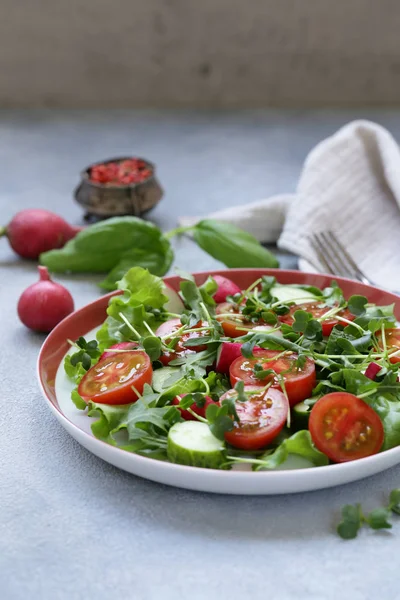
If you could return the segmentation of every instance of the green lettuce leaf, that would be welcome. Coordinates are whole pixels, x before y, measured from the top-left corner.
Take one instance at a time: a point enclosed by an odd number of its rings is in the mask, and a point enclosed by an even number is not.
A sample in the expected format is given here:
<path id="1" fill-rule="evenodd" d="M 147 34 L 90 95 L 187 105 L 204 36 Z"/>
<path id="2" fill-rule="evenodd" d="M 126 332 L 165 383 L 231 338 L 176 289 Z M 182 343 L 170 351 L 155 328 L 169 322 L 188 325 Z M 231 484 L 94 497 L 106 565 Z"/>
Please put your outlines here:
<path id="1" fill-rule="evenodd" d="M 294 455 L 299 456 L 307 460 L 315 466 L 321 466 L 328 465 L 329 461 L 326 455 L 319 451 L 312 442 L 311 436 L 309 430 L 301 430 L 285 440 L 274 450 L 269 450 L 262 455 L 253 470 L 271 470 L 276 469 L 286 461 L 290 455 Z"/>

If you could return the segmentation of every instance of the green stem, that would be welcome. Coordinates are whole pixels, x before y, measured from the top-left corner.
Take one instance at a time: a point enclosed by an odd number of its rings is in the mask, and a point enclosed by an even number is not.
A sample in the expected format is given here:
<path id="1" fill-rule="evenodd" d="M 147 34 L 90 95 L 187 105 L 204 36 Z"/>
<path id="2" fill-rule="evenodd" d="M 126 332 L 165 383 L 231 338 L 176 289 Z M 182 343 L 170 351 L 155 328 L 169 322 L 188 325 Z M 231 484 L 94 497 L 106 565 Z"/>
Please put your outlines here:
<path id="1" fill-rule="evenodd" d="M 5 236 L 3 235 L 7 235 L 7 228 L 3 226 L 1 226 L 0 229 L 0 237 Z"/>
<path id="2" fill-rule="evenodd" d="M 164 237 L 168 239 L 170 239 L 175 236 L 192 230 L 196 227 L 194 225 L 192 226 L 184 226 L 178 227 L 173 229 L 168 232 L 164 233 Z"/>

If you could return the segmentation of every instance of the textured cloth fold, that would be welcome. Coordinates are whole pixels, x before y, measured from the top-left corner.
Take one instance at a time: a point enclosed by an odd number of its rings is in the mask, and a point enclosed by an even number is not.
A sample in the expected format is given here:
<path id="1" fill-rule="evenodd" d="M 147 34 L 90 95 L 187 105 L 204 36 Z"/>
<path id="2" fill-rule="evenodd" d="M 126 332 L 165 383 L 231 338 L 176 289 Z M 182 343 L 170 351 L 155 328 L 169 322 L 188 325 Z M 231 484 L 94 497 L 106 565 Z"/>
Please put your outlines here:
<path id="1" fill-rule="evenodd" d="M 299 256 L 301 269 L 324 270 L 309 242 L 308 237 L 311 233 L 332 229 L 361 268 L 373 280 L 385 287 L 400 289 L 400 150 L 395 140 L 385 128 L 369 121 L 354 121 L 317 145 L 306 158 L 295 195 L 282 195 L 217 212 L 206 216 L 234 223 L 250 232 L 262 242 L 277 242 L 278 246 Z M 193 218 L 181 218 L 181 224 L 192 224 L 199 219 Z"/>

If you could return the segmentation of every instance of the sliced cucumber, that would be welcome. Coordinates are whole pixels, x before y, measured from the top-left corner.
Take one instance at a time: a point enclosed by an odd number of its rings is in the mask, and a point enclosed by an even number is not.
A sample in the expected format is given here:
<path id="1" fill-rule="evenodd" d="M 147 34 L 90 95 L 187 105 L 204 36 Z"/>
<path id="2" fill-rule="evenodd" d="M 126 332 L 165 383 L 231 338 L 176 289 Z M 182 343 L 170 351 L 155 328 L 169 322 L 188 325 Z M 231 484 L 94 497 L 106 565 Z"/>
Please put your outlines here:
<path id="1" fill-rule="evenodd" d="M 292 301 L 301 303 L 303 302 L 312 301 L 317 299 L 315 295 L 310 292 L 306 290 L 290 286 L 291 285 L 275 285 L 271 290 L 271 294 L 279 300 L 279 301 L 284 302 Z"/>
<path id="2" fill-rule="evenodd" d="M 167 454 L 168 458 L 171 462 L 190 466 L 217 469 L 225 462 L 225 445 L 212 434 L 207 424 L 197 421 L 186 421 L 177 423 L 171 427 L 168 436 Z"/>
<path id="3" fill-rule="evenodd" d="M 158 369 L 153 372 L 152 381 L 152 386 L 155 391 L 159 393 L 171 385 L 173 385 L 174 381 L 171 377 L 175 374 L 178 374 L 179 370 L 179 367 L 164 367 L 159 369 Z M 167 382 L 171 379 L 170 383 Z"/>
<path id="4" fill-rule="evenodd" d="M 310 413 L 312 407 L 308 405 L 304 402 L 300 402 L 293 407 L 292 413 L 293 421 L 293 425 L 296 430 L 308 429 L 308 422 Z"/>

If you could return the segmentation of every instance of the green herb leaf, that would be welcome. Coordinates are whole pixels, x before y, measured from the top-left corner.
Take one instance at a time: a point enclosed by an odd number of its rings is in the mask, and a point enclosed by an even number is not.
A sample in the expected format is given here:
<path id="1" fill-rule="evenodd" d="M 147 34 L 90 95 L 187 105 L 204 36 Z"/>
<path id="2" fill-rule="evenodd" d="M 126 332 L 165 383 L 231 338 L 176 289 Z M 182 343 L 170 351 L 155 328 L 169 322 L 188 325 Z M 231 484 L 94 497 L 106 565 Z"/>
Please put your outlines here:
<path id="1" fill-rule="evenodd" d="M 248 398 L 244 390 L 244 382 L 241 380 L 235 384 L 234 388 L 237 393 L 237 395 L 236 399 L 240 402 L 247 402 Z"/>
<path id="2" fill-rule="evenodd" d="M 223 441 L 225 432 L 232 430 L 233 426 L 233 422 L 232 418 L 228 416 L 229 408 L 228 404 L 224 404 L 221 406 L 210 404 L 206 410 L 206 418 L 209 424 L 210 431 L 212 432 L 214 436 Z"/>
<path id="3" fill-rule="evenodd" d="M 71 399 L 75 406 L 80 410 L 84 410 L 87 408 L 87 404 L 79 394 L 76 388 L 71 393 Z"/>
<path id="4" fill-rule="evenodd" d="M 173 254 L 169 242 L 155 225 L 141 219 L 131 216 L 110 218 L 87 227 L 80 232 L 61 249 L 42 253 L 39 258 L 41 264 L 45 265 L 53 272 L 87 272 L 100 273 L 114 270 L 101 284 L 106 289 L 115 289 L 116 283 L 129 266 L 141 266 L 150 270 L 156 275 L 163 275 L 168 271 L 173 259 Z"/>
<path id="5" fill-rule="evenodd" d="M 298 311 L 295 311 L 293 316 L 294 318 L 294 322 L 292 326 L 293 331 L 301 333 L 304 332 L 308 324 L 308 322 L 312 319 L 312 315 L 309 313 L 305 311 L 301 310 L 296 310 Z"/>
<path id="6" fill-rule="evenodd" d="M 238 267 L 278 267 L 279 264 L 276 258 L 267 250 L 261 246 L 255 237 L 233 225 L 219 221 L 214 221 L 210 219 L 206 219 L 199 222 L 193 229 L 193 238 L 200 247 L 213 257 L 231 268 Z"/>
<path id="7" fill-rule="evenodd" d="M 387 529 L 392 528 L 391 523 L 387 521 L 390 517 L 390 510 L 384 507 L 375 509 L 368 514 L 365 519 L 369 526 L 373 529 Z"/>
<path id="8" fill-rule="evenodd" d="M 165 285 L 162 279 L 154 275 L 148 270 L 141 267 L 134 267 L 127 271 L 117 285 L 118 289 L 129 292 L 130 301 L 134 300 L 137 304 L 149 305 L 153 308 L 162 308 L 169 298 L 165 295 Z"/>
<path id="9" fill-rule="evenodd" d="M 309 430 L 301 430 L 286 439 L 274 450 L 268 450 L 256 461 L 255 470 L 269 470 L 278 468 L 285 462 L 290 455 L 300 456 L 310 462 L 310 466 L 323 466 L 329 464 L 328 458 L 316 448 L 311 438 Z"/>
<path id="10" fill-rule="evenodd" d="M 357 535 L 362 523 L 362 517 L 361 508 L 359 504 L 355 505 L 347 505 L 343 506 L 342 511 L 342 521 L 338 524 L 337 529 L 338 535 L 344 539 L 354 539 Z"/>
<path id="11" fill-rule="evenodd" d="M 145 351 L 150 357 L 151 361 L 155 361 L 161 356 L 162 350 L 161 340 L 157 337 L 153 336 L 147 336 L 142 340 L 142 344 Z"/>
<path id="12" fill-rule="evenodd" d="M 262 365 L 258 363 L 256 363 L 253 370 L 254 374 L 254 375 L 257 379 L 262 380 L 269 376 L 274 375 L 275 375 L 275 373 L 273 369 L 264 369 Z"/>
<path id="13" fill-rule="evenodd" d="M 393 489 L 390 494 L 389 501 L 389 509 L 393 512 L 400 515 L 400 489 L 396 488 L 398 489 Z"/>
<path id="14" fill-rule="evenodd" d="M 359 295 L 354 295 L 349 298 L 348 303 L 348 308 L 351 313 L 356 316 L 361 316 L 365 314 L 366 306 L 368 302 L 367 298 L 363 296 Z"/>

